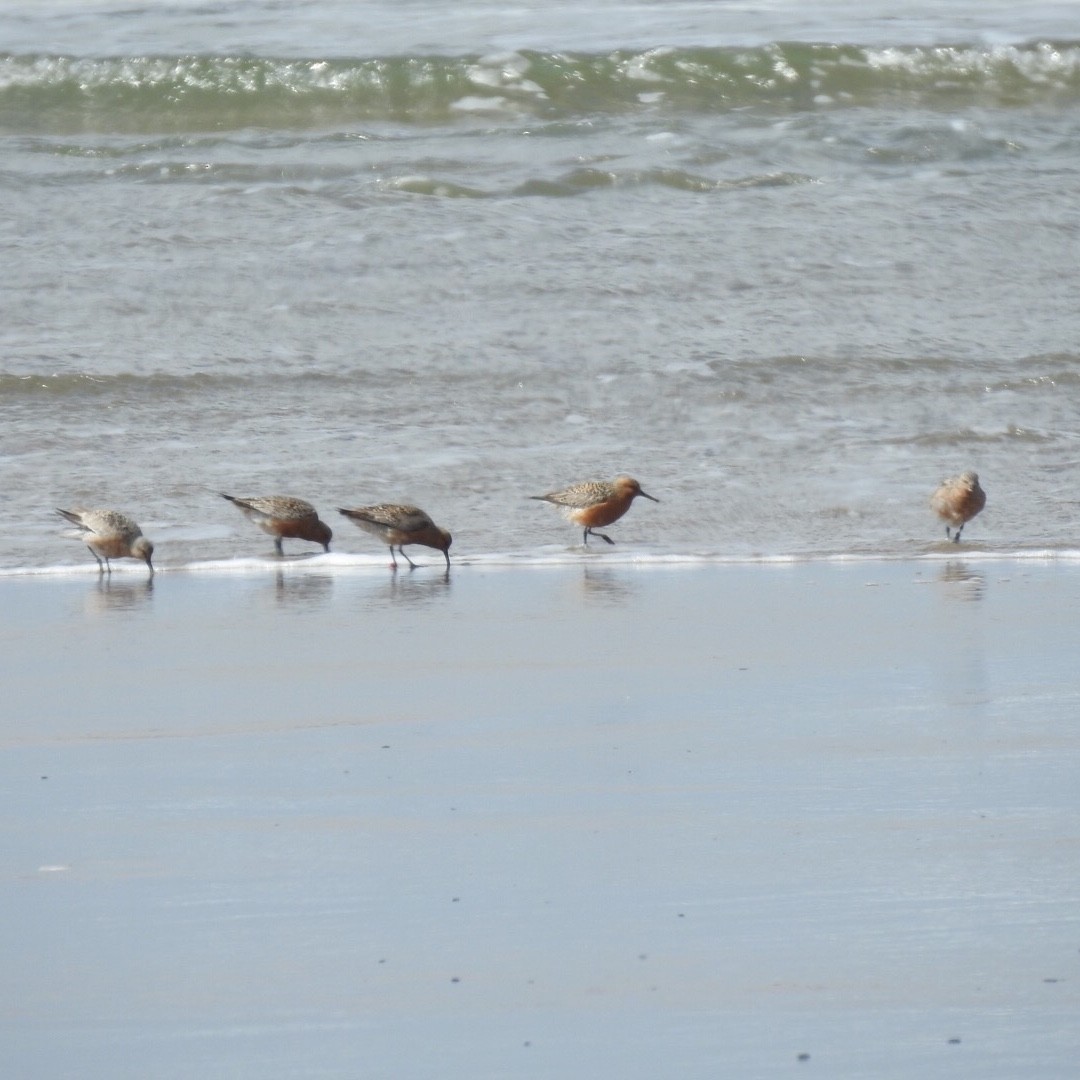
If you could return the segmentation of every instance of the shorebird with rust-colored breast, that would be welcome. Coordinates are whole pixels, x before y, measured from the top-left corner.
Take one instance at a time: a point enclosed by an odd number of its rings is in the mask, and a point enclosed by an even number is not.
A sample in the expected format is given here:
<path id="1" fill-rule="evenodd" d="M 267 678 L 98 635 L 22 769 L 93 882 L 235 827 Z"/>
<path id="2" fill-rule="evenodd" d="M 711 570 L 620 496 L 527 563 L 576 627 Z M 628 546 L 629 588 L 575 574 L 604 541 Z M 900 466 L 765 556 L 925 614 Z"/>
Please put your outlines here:
<path id="1" fill-rule="evenodd" d="M 578 483 L 561 490 L 529 498 L 554 504 L 560 508 L 565 518 L 584 528 L 583 541 L 586 545 L 590 535 L 596 535 L 610 544 L 615 543 L 609 536 L 595 530 L 615 522 L 625 514 L 636 497 L 641 496 L 658 503 L 660 500 L 645 492 L 637 480 L 624 474 L 611 481 L 589 481 Z"/>
<path id="2" fill-rule="evenodd" d="M 946 524 L 946 537 L 954 542 L 959 542 L 964 525 L 981 511 L 986 503 L 986 494 L 980 485 L 978 475 L 973 471 L 966 471 L 961 474 L 943 481 L 931 497 L 930 506 L 934 511 Z M 955 535 L 951 534 L 950 526 L 955 528 Z"/>
<path id="3" fill-rule="evenodd" d="M 110 559 L 125 558 L 142 559 L 147 565 L 152 576 L 154 572 L 152 561 L 154 548 L 152 542 L 142 534 L 140 526 L 127 515 L 111 509 L 89 509 L 75 508 L 68 510 L 57 508 L 57 513 L 79 529 L 79 538 L 83 540 L 99 564 L 99 574 L 112 573 Z"/>
<path id="4" fill-rule="evenodd" d="M 324 551 L 329 552 L 333 531 L 319 518 L 314 505 L 301 499 L 284 496 L 270 496 L 241 498 L 218 492 L 222 497 L 235 505 L 252 521 L 273 538 L 277 556 L 283 556 L 282 541 L 286 538 L 300 539 L 323 545 Z"/>
<path id="5" fill-rule="evenodd" d="M 412 568 L 416 566 L 403 549 L 407 545 L 419 544 L 443 551 L 447 569 L 450 565 L 449 550 L 452 543 L 452 536 L 448 531 L 437 526 L 427 513 L 415 506 L 402 504 L 379 504 L 358 508 L 339 508 L 339 512 L 363 530 L 377 537 L 389 546 L 394 570 L 398 565 L 394 552 L 395 546 Z"/>

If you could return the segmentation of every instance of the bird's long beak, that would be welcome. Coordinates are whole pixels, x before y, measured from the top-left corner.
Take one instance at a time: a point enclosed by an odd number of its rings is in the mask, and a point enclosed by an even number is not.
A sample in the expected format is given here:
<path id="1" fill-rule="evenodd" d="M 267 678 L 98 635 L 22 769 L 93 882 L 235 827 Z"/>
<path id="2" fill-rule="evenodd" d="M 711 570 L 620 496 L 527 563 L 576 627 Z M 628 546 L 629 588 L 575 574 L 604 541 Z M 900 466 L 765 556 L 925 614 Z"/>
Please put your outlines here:
<path id="1" fill-rule="evenodd" d="M 648 499 L 655 502 L 659 503 L 660 500 L 647 493 L 643 490 L 639 489 L 638 495 L 639 494 Z"/>

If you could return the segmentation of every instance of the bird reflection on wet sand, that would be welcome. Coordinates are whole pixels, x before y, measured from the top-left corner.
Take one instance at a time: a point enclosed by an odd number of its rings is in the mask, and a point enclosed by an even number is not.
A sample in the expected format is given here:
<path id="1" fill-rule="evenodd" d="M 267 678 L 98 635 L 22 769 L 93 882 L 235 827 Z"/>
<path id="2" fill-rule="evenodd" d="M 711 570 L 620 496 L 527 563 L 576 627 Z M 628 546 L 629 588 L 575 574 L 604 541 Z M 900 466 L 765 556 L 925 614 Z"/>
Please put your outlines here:
<path id="1" fill-rule="evenodd" d="M 89 614 L 103 614 L 120 611 L 132 611 L 149 602 L 153 594 L 155 580 L 153 576 L 138 580 L 119 580 L 106 576 L 100 576 L 86 596 L 83 609 Z"/>
<path id="2" fill-rule="evenodd" d="M 275 599 L 281 606 L 305 606 L 309 607 L 322 606 L 331 598 L 334 585 L 334 577 L 329 574 L 299 573 L 287 573 L 279 569 L 275 575 Z"/>
<path id="3" fill-rule="evenodd" d="M 951 600 L 962 601 L 979 601 L 985 593 L 985 580 L 983 576 L 971 570 L 967 563 L 957 560 L 949 560 L 938 575 L 938 581 L 948 587 L 944 595 Z"/>
<path id="4" fill-rule="evenodd" d="M 609 567 L 604 568 L 584 565 L 581 583 L 581 594 L 590 602 L 613 606 L 618 606 L 632 601 L 638 590 L 630 583 L 628 574 L 618 572 Z"/>
<path id="5" fill-rule="evenodd" d="M 449 567 L 438 574 L 410 575 L 396 574 L 391 576 L 374 592 L 368 595 L 368 601 L 387 606 L 405 604 L 412 606 L 427 604 L 445 597 L 450 593 L 451 577 Z"/>

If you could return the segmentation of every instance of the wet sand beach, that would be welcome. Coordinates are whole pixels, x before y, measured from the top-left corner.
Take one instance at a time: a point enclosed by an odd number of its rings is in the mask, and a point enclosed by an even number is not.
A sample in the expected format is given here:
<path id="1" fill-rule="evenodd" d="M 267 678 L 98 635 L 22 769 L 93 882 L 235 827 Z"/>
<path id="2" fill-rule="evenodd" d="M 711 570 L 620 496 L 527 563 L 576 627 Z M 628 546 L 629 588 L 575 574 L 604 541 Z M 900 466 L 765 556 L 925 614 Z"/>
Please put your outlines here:
<path id="1" fill-rule="evenodd" d="M 529 567 L 438 564 L 392 575 L 384 566 L 319 570 L 318 559 L 232 574 L 194 571 L 1 579 L 4 707 L 0 783 L 6 976 L 0 1006 L 7 1072 L 22 1078 L 478 1078 L 835 1077 L 1060 1078 L 1080 1059 L 1080 728 L 1080 566 L 1070 561 L 981 558 L 961 552 L 954 558 L 763 565 L 640 565 L 589 554 L 575 564 Z"/>

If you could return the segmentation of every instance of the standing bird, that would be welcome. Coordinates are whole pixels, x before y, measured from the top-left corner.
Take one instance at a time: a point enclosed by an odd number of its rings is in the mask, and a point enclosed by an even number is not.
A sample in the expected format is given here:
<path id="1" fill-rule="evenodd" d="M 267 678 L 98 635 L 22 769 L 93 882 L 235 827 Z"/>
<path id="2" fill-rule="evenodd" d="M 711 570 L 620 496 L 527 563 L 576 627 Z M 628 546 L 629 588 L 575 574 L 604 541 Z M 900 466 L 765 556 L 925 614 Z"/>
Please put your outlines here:
<path id="1" fill-rule="evenodd" d="M 331 529 L 318 518 L 317 512 L 311 504 L 301 499 L 279 496 L 240 498 L 219 492 L 221 496 L 235 505 L 251 520 L 265 532 L 274 537 L 274 546 L 278 556 L 283 556 L 282 542 L 284 538 L 294 538 L 321 544 L 326 552 L 330 551 Z"/>
<path id="2" fill-rule="evenodd" d="M 66 510 L 57 508 L 56 512 L 80 530 L 79 538 L 85 542 L 99 564 L 99 574 L 112 573 L 109 559 L 130 557 L 145 560 L 152 577 L 154 571 L 152 563 L 153 545 L 149 539 L 142 535 L 140 526 L 126 515 L 111 509 L 76 509 Z"/>
<path id="3" fill-rule="evenodd" d="M 589 481 L 575 484 L 563 490 L 529 498 L 551 503 L 560 507 L 565 518 L 584 528 L 583 541 L 587 545 L 589 535 L 597 535 L 611 545 L 615 542 L 608 536 L 594 530 L 598 527 L 606 526 L 615 522 L 626 513 L 634 499 L 639 495 L 658 503 L 658 499 L 643 491 L 637 479 L 621 474 L 612 481 Z"/>
<path id="4" fill-rule="evenodd" d="M 416 567 L 404 550 L 404 545 L 419 544 L 443 551 L 448 570 L 450 565 L 449 554 L 452 538 L 448 531 L 437 526 L 426 512 L 414 506 L 397 504 L 379 504 L 355 509 L 339 508 L 339 512 L 363 530 L 379 538 L 390 547 L 394 569 L 398 566 L 394 550 L 395 545 L 412 568 Z"/>
<path id="5" fill-rule="evenodd" d="M 978 475 L 973 471 L 967 471 L 957 476 L 944 480 L 931 497 L 930 506 L 934 511 L 946 524 L 946 537 L 954 542 L 959 542 L 963 526 L 984 508 L 986 501 L 986 495 L 979 483 Z M 957 528 L 954 536 L 950 531 L 950 526 Z"/>

